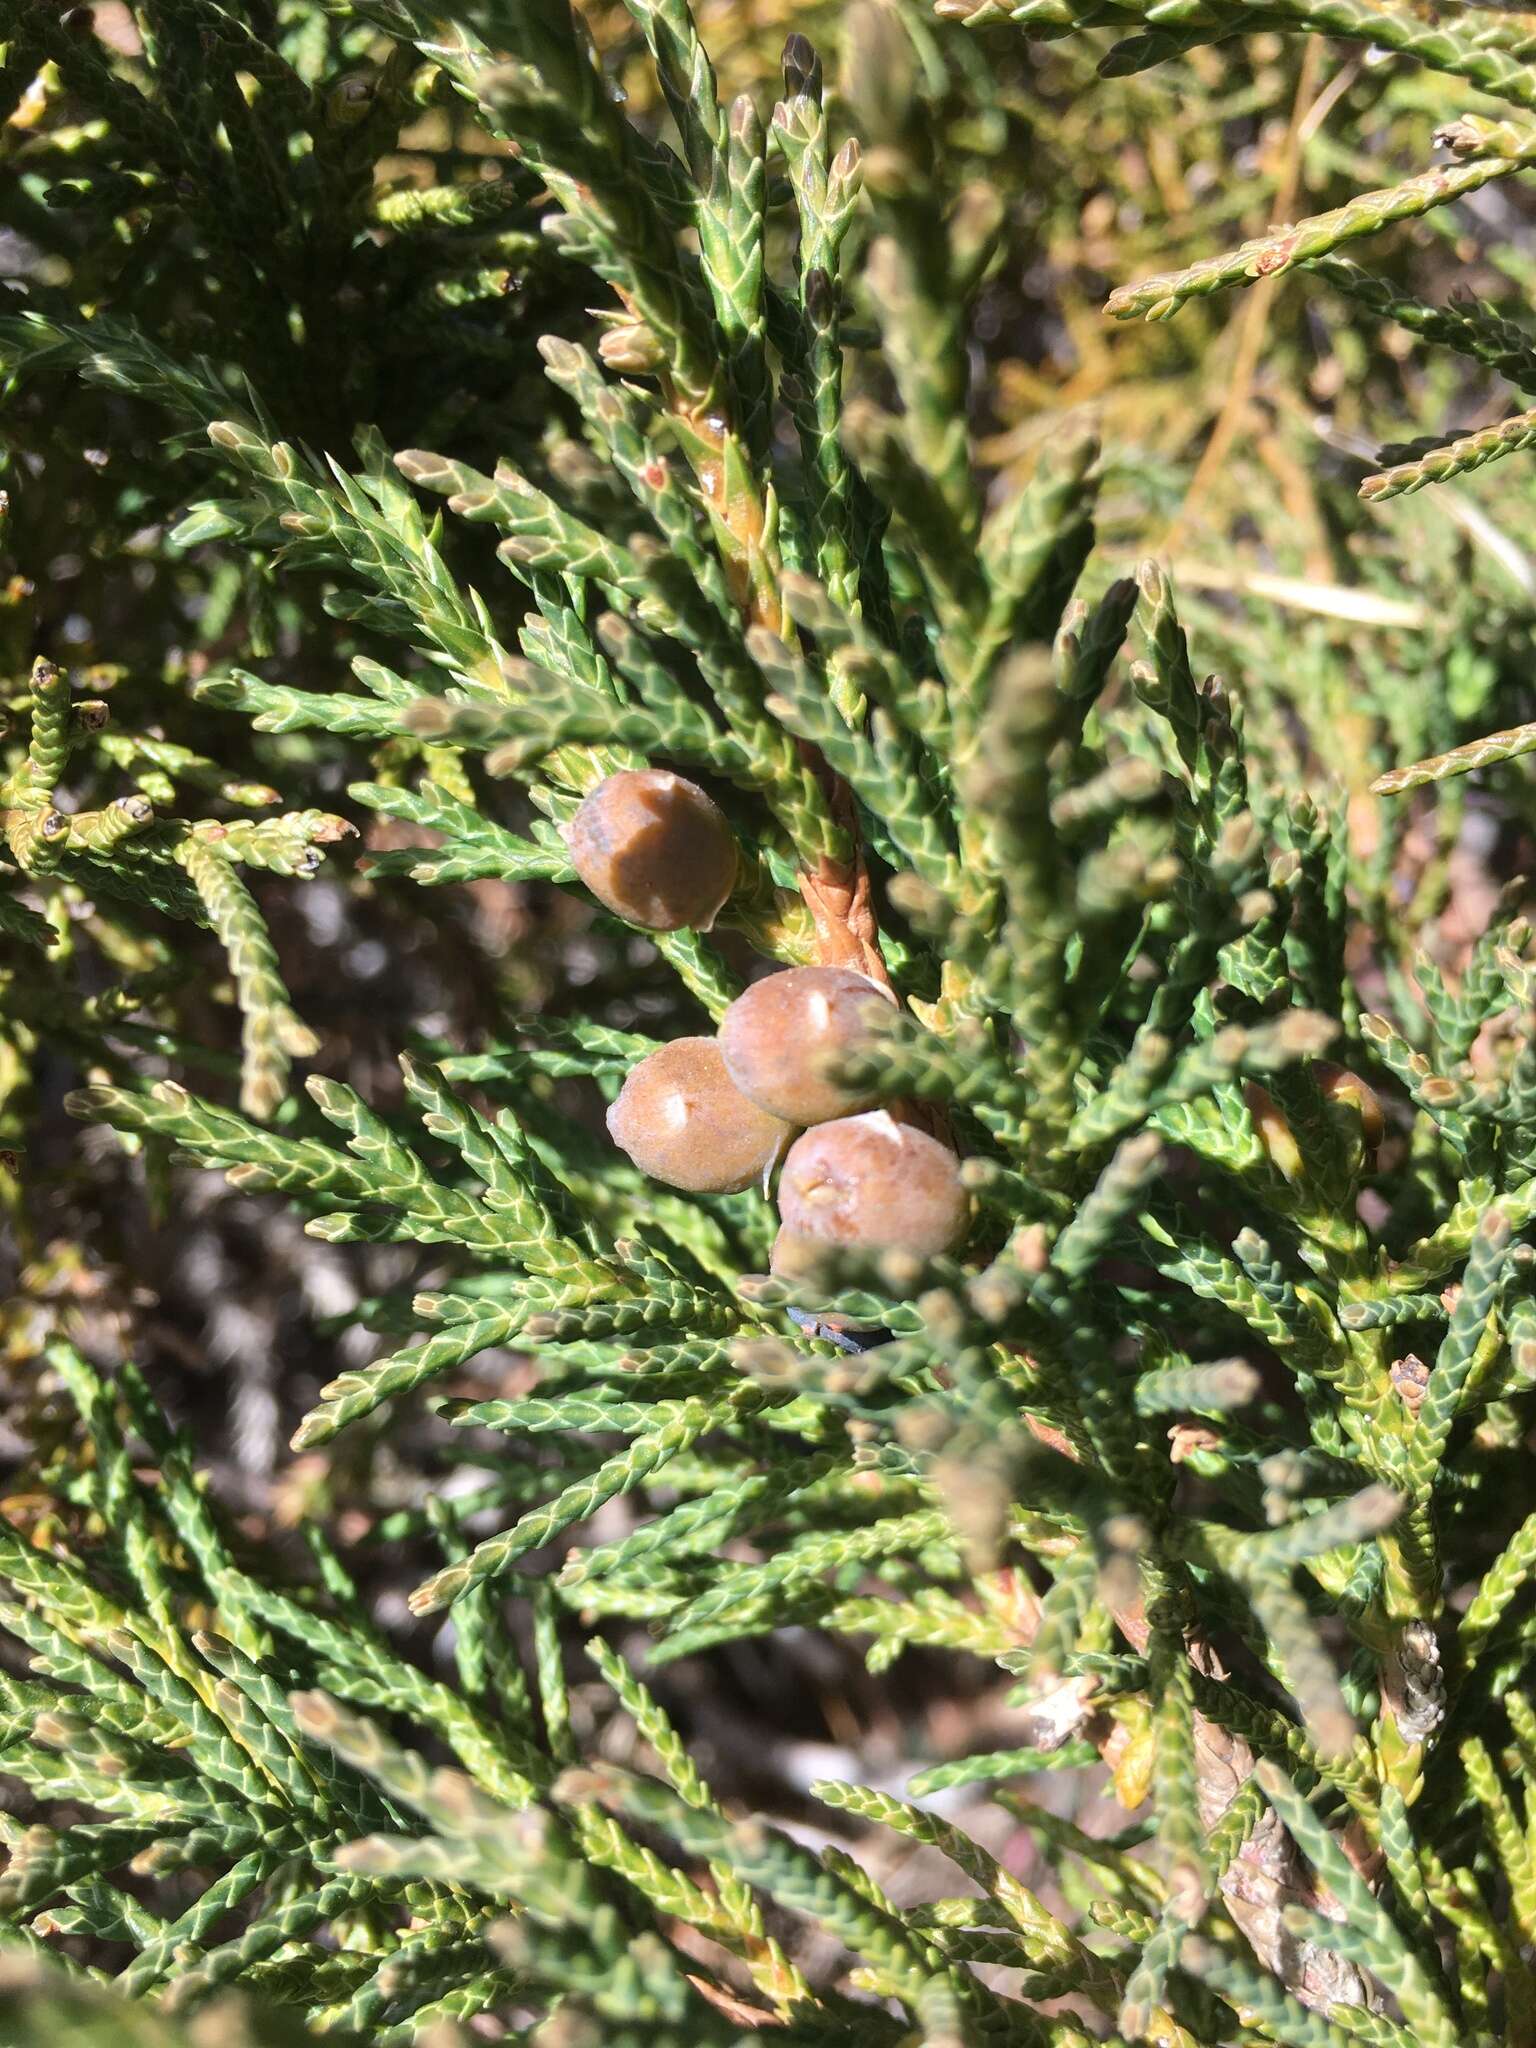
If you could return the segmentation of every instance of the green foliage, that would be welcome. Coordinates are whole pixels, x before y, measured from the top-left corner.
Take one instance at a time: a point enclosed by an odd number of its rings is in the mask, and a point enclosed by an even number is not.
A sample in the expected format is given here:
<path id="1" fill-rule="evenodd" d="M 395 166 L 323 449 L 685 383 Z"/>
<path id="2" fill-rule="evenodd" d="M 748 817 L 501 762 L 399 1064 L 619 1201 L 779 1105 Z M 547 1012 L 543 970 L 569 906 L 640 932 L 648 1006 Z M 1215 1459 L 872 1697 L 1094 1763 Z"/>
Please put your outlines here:
<path id="1" fill-rule="evenodd" d="M 1238 30 L 1320 35 L 1399 55 L 1434 73 L 1468 82 L 1515 113 L 1505 119 L 1461 110 L 1433 131 L 1432 143 L 1452 158 L 1385 187 L 1355 193 L 1341 205 L 1299 221 L 1280 224 L 1233 249 L 1120 287 L 1110 295 L 1105 310 L 1118 319 L 1169 320 L 1191 301 L 1300 269 L 1316 273 L 1366 311 L 1498 372 L 1521 391 L 1532 379 L 1529 328 L 1479 304 L 1463 286 L 1460 302 L 1438 307 L 1337 255 L 1346 245 L 1454 205 L 1494 181 L 1517 177 L 1536 163 L 1536 137 L 1527 118 L 1536 101 L 1536 43 L 1525 24 L 1453 10 L 1448 20 L 1352 0 L 1289 0 L 1238 9 L 1216 0 L 1170 10 L 1122 0 L 938 0 L 938 13 L 978 31 L 1005 20 L 1045 39 L 1108 28 L 1122 36 L 1101 60 L 1100 70 L 1116 76 L 1135 73 L 1228 38 Z M 1468 432 L 1444 432 L 1382 453 L 1386 466 L 1360 483 L 1360 497 L 1375 504 L 1466 474 L 1529 448 L 1536 436 L 1531 413 L 1521 411 Z M 1502 732 L 1377 782 L 1386 791 L 1462 773 L 1518 752 Z"/>
<path id="2" fill-rule="evenodd" d="M 1453 972 L 1423 948 L 1462 816 L 1453 796 L 1424 821 L 1398 794 L 1525 751 L 1530 729 L 1454 746 L 1498 686 L 1462 645 L 1459 699 L 1415 709 L 1379 649 L 1364 661 L 1378 761 L 1449 739 L 1447 757 L 1382 775 L 1378 809 L 1311 771 L 1352 681 L 1329 634 L 1296 637 L 1234 605 L 1211 633 L 1268 670 L 1202 677 L 1171 575 L 1150 558 L 1119 578 L 1095 554 L 1102 456 L 1078 421 L 999 474 L 977 442 L 968 320 L 1006 216 L 991 187 L 948 189 L 914 45 L 890 9 L 854 10 L 840 97 L 796 34 L 773 115 L 722 97 L 685 0 L 630 0 L 674 141 L 627 113 L 564 0 L 252 10 L 167 0 L 114 59 L 78 18 L 9 7 L 4 77 L 81 126 L 43 125 L 27 205 L 80 221 L 69 294 L 44 277 L 0 337 L 30 427 L 72 378 L 103 395 L 143 497 L 93 501 L 100 535 L 132 505 L 163 522 L 152 580 L 212 560 L 263 586 L 278 634 L 128 677 L 136 702 L 180 682 L 179 719 L 247 721 L 303 791 L 433 835 L 370 852 L 372 885 L 574 884 L 560 828 L 604 775 L 648 763 L 707 779 L 742 848 L 736 891 L 714 930 L 654 934 L 626 958 L 668 990 L 649 1012 L 602 988 L 580 1016 L 503 1012 L 475 1042 L 433 1026 L 402 1051 L 400 1110 L 323 1071 L 290 1090 L 288 1061 L 326 1052 L 296 1016 L 247 867 L 301 878 L 346 826 L 332 811 L 183 818 L 184 791 L 243 813 L 272 792 L 33 665 L 6 767 L 0 928 L 42 965 L 7 973 L 6 1043 L 60 1048 L 83 1073 L 73 1112 L 117 1134 L 156 1187 L 190 1161 L 357 1259 L 384 1246 L 386 1356 L 343 1366 L 298 1425 L 296 1451 L 380 1449 L 428 1403 L 448 1478 L 415 1523 L 438 1547 L 406 1608 L 441 1625 L 452 1675 L 391 1635 L 323 1536 L 313 1574 L 225 1512 L 121 1348 L 56 1303 L 17 1335 L 51 1406 L 34 1499 L 0 1537 L 6 1927 L 65 1977 L 9 1969 L 19 2029 L 98 2028 L 108 1985 L 143 2038 L 427 2040 L 438 2021 L 542 2043 L 1284 2043 L 1536 2041 L 1536 1712 L 1520 1685 L 1532 1654 L 1529 1399 L 1536 1337 L 1536 956 L 1511 889 Z M 663 1194 L 597 1135 L 599 1108 L 664 1029 L 719 1020 L 756 956 L 856 966 L 896 998 L 840 1075 L 954 1144 L 975 1217 L 948 1255 L 774 1244 L 769 1194 Z M 926 1651 L 991 1672 L 1013 1709 L 1007 1740 L 889 1787 L 819 1782 L 817 1831 L 734 1811 L 661 1703 L 670 1667 L 808 1629 L 858 1645 L 876 1674 Z M 1477 309 L 1416 311 L 1333 256 L 1343 242 L 1524 168 L 1523 130 L 1466 123 L 1462 162 L 1115 297 L 1111 310 L 1156 314 L 1292 262 L 1519 381 L 1526 341 Z M 1527 105 L 1536 90 L 1516 28 L 1457 29 L 1361 5 L 1025 5 L 946 10 L 1047 32 L 1131 27 L 1118 74 L 1260 25 L 1368 39 Z M 174 919 L 210 925 L 244 1021 L 239 1108 L 189 1027 L 210 956 Z M 488 330 L 478 278 L 516 249 L 578 337 Z M 955 1867 L 914 1900 L 875 1874 L 876 1829 Z M 1036 1848 L 1029 1884 L 965 1824 L 992 1808 Z M 544 426 L 500 407 L 496 372 L 542 363 Z M 1102 1804 L 1088 1830 L 1026 1791 L 1046 1771 Z M 426 110 L 431 183 L 389 174 L 408 117 Z M 372 353 L 346 346 L 348 293 L 370 310 Z M 603 1685 L 570 1690 L 576 1631 Z"/>
<path id="3" fill-rule="evenodd" d="M 9 935 L 34 951 L 7 980 L 8 1023 L 24 1045 L 52 1033 L 91 1058 L 104 1027 L 157 1006 L 196 970 L 129 909 L 105 915 L 91 909 L 81 921 L 119 980 L 93 993 L 83 1011 L 67 994 L 71 907 L 97 892 L 144 910 L 209 925 L 225 950 L 243 1023 L 242 1105 L 257 1116 L 270 1115 L 285 1097 L 290 1060 L 317 1052 L 318 1041 L 292 1010 L 261 911 L 239 873 L 241 865 L 306 878 L 320 866 L 319 847 L 354 830 L 344 819 L 315 809 L 259 820 L 158 818 L 146 785 L 174 802 L 178 784 L 209 788 L 230 802 L 276 803 L 275 790 L 242 785 L 207 760 L 156 736 L 107 733 L 109 707 L 102 699 L 72 700 L 68 675 L 40 656 L 30 677 L 26 749 L 0 788 L 9 880 L 29 890 L 32 903 L 8 893 L 3 919 Z M 93 808 L 61 809 L 57 800 L 67 774 L 73 802 L 121 780 L 123 769 L 138 770 L 138 786 Z M 36 950 L 52 954 L 63 971 L 56 979 L 39 976 Z M 142 1045 L 147 1027 L 136 1024 L 128 1032 Z M 77 749 L 95 759 L 70 764 Z"/>

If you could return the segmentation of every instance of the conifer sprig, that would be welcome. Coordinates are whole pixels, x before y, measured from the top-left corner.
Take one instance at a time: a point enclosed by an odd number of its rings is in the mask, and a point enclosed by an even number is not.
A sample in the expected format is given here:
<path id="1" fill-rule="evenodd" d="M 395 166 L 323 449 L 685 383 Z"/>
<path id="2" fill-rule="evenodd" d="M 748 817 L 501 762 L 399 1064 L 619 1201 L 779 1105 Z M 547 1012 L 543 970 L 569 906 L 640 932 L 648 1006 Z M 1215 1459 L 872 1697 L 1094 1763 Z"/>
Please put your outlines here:
<path id="1" fill-rule="evenodd" d="M 88 1075 L 70 1105 L 164 1173 L 190 1161 L 359 1263 L 384 1246 L 383 1355 L 347 1361 L 296 1428 L 295 1450 L 361 1449 L 409 1426 L 479 1476 L 414 1495 L 373 1533 L 433 1540 L 402 1609 L 445 1653 L 407 1655 L 321 1541 L 317 1577 L 230 1525 L 128 1359 L 106 1372 L 67 1305 L 43 1354 L 59 1498 L 0 1537 L 0 1765 L 29 1803 L 5 1828 L 0 1916 L 30 1953 L 59 1948 L 72 1980 L 24 1994 L 49 2021 L 110 1989 L 170 2040 L 234 1986 L 298 2037 L 407 2043 L 447 2020 L 557 2048 L 597 2043 L 1184 2043 L 1525 2040 L 1533 2010 L 1531 1541 L 1519 1479 L 1535 1342 L 1536 1036 L 1530 930 L 1506 897 L 1457 976 L 1412 953 L 1404 828 L 1389 809 L 1371 845 L 1331 792 L 1302 790 L 1247 678 L 1206 676 L 1195 622 L 1159 563 L 1114 581 L 1093 557 L 1102 455 L 1073 425 L 1000 474 L 986 460 L 967 320 L 1003 222 L 992 188 L 947 189 L 916 50 L 894 10 L 855 9 L 841 96 L 797 32 L 774 113 L 727 101 L 684 0 L 631 0 L 676 148 L 630 113 L 565 0 L 436 11 L 402 0 L 333 8 L 306 50 L 274 11 L 165 0 L 124 62 L 23 8 L 5 60 L 94 107 L 92 209 L 147 181 L 124 242 L 152 252 L 165 184 L 202 180 L 159 319 L 126 289 L 93 318 L 40 303 L 0 332 L 19 383 L 71 371 L 171 432 L 146 471 L 190 499 L 166 546 L 253 558 L 338 657 L 309 667 L 227 649 L 196 682 L 199 716 L 247 719 L 367 812 L 433 838 L 371 853 L 374 884 L 579 886 L 673 999 L 545 1018 L 503 1010 L 481 1044 L 430 1028 L 402 1059 L 403 1109 L 327 1072 L 290 1093 L 286 1061 L 308 1050 L 243 868 L 301 877 L 341 824 L 329 811 L 183 819 L 182 788 L 255 809 L 260 785 L 154 730 L 120 735 L 45 661 L 27 682 L 3 792 L 8 940 L 53 940 L 86 891 L 127 895 L 138 972 L 73 1015 L 48 979 L 16 996 L 28 1031 L 60 1030 Z M 820 1781 L 817 1833 L 726 1802 L 663 1705 L 673 1666 L 810 1629 L 857 1646 L 877 1674 L 911 1653 L 974 1661 L 1014 1711 L 997 1748 L 935 1760 L 905 1790 Z M 1346 0 L 1144 6 L 1024 0 L 967 17 L 1132 32 L 1119 71 L 1263 26 L 1364 39 L 1536 104 L 1524 46 Z M 1523 126 L 1462 135 L 1460 161 L 1124 296 L 1141 311 L 1307 261 L 1368 301 L 1334 250 L 1526 166 Z M 242 1105 L 155 1073 L 180 1042 L 154 1030 L 166 913 L 207 921 L 226 949 L 247 1037 Z M 528 261 L 603 304 L 538 339 L 543 434 L 477 423 L 475 362 L 504 365 L 519 336 L 460 320 L 503 237 L 538 239 Z M 344 369 L 324 280 L 404 307 L 370 362 Z M 672 916 L 669 834 L 726 859 L 709 915 Z M 357 425 L 412 330 L 446 389 Z M 1415 313 L 1420 332 L 1518 369 L 1521 340 L 1478 315 Z M 876 1828 L 946 1861 L 915 1905 L 864 1854 Z M 979 1840 L 983 1799 L 1042 1847 L 1039 1885 Z M 1091 1829 L 1027 1794 L 1039 1772 L 1080 1772 Z M 242 348 L 195 356 L 185 322 L 252 311 Z M 430 183 L 375 171 L 420 110 Z M 635 848 L 594 800 L 617 788 L 652 804 Z M 449 261 L 429 311 L 398 282 L 429 254 Z M 642 1076 L 680 1057 L 685 1076 L 647 1122 Z M 574 1692 L 576 1623 L 603 1684 Z M 460 177 L 466 136 L 496 172 Z"/>

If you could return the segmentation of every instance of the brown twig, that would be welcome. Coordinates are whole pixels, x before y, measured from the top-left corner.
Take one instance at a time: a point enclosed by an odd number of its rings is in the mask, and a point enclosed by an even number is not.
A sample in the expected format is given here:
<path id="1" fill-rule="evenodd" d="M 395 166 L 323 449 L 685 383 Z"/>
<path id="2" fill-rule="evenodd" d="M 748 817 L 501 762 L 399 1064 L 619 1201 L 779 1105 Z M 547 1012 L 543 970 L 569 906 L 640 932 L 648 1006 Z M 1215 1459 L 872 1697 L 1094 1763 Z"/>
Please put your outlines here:
<path id="1" fill-rule="evenodd" d="M 1226 398 L 1181 504 L 1157 552 L 1165 556 L 1173 554 L 1203 496 L 1224 465 L 1244 423 L 1267 332 L 1268 321 L 1281 278 L 1263 276 L 1250 291 L 1230 330 L 1236 335 L 1236 350 Z M 1322 37 L 1314 35 L 1307 39 L 1288 127 L 1273 205 L 1274 218 L 1285 219 L 1294 211 L 1300 178 L 1302 129 L 1314 92 L 1323 49 Z"/>
<path id="2" fill-rule="evenodd" d="M 766 543 L 766 523 L 761 498 L 754 492 L 729 489 L 731 429 L 719 392 L 713 389 L 699 400 L 683 396 L 665 373 L 659 378 L 664 401 L 681 429 L 681 444 L 714 521 L 730 542 L 723 551 L 725 571 L 732 594 L 748 621 L 783 637 L 795 630 L 781 599 Z M 812 744 L 797 742 L 802 759 L 817 777 L 833 815 L 852 849 L 847 860 L 824 859 L 798 873 L 799 888 L 813 919 L 819 964 L 854 967 L 887 990 L 892 986 L 881 950 L 870 881 L 852 792 Z"/>

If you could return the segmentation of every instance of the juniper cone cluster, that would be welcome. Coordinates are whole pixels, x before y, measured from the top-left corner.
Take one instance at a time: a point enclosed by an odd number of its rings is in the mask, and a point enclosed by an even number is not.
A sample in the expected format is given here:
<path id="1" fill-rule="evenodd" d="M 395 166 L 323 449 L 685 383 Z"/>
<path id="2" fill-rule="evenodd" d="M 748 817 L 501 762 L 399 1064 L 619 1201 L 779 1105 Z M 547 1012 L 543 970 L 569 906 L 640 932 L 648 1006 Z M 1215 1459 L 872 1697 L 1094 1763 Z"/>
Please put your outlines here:
<path id="1" fill-rule="evenodd" d="M 804 967 L 771 973 L 738 996 L 724 1012 L 717 1041 L 687 1037 L 659 1048 L 633 1068 L 608 1115 L 609 1131 L 638 1167 L 675 1187 L 696 1192 L 737 1192 L 769 1177 L 798 1126 L 817 1125 L 794 1142 L 784 1163 L 780 1205 L 787 1238 L 936 1255 L 953 1249 L 966 1233 L 971 1211 L 954 1154 L 931 1135 L 897 1122 L 890 1110 L 854 1116 L 879 1098 L 879 1090 L 838 1078 L 859 1055 L 878 1057 L 878 1037 L 863 1013 L 881 1008 L 883 991 L 859 971 L 841 967 Z M 631 892 L 650 904 L 663 893 L 638 876 Z"/>
<path id="2" fill-rule="evenodd" d="M 852 1116 L 878 1099 L 878 1091 L 839 1078 L 851 1058 L 876 1049 L 862 1011 L 886 991 L 858 970 L 835 966 L 781 969 L 748 988 L 725 1009 L 718 1040 L 684 1037 L 649 1054 L 632 1070 L 608 1114 L 609 1131 L 642 1171 L 688 1192 L 736 1193 L 770 1177 L 796 1127 L 814 1124 L 825 1127 L 794 1144 L 785 1163 L 782 1208 L 790 1237 L 933 1254 L 950 1251 L 964 1235 L 971 1211 L 953 1154 L 929 1135 L 897 1124 L 891 1114 Z M 666 770 L 619 770 L 585 796 L 566 834 L 577 874 L 607 908 L 648 930 L 708 929 L 729 897 L 738 865 L 725 819 L 703 789 Z"/>
<path id="3" fill-rule="evenodd" d="M 23 1154 L 3 1188 L 26 1258 L 3 1334 L 31 1456 L 0 1526 L 0 2033 L 21 2043 L 525 2040 L 540 2048 L 1090 2048 L 1407 2048 L 1536 2044 L 1536 1510 L 1536 943 L 1507 854 L 1524 816 L 1517 727 L 1464 743 L 1504 688 L 1481 641 L 1429 672 L 1362 562 L 1347 617 L 1397 620 L 1405 664 L 1235 603 L 1189 615 L 1154 559 L 1120 576 L 1094 532 L 1108 457 L 1078 418 L 995 437 L 978 338 L 1008 243 L 1008 194 L 961 175 L 930 96 L 982 71 L 967 36 L 1130 29 L 1108 68 L 1182 59 L 1248 26 L 1336 35 L 1536 104 L 1516 18 L 1441 21 L 1354 0 L 945 6 L 941 25 L 883 4 L 848 11 L 835 94 L 808 39 L 789 37 L 778 103 L 725 99 L 686 0 L 627 0 L 651 89 L 628 100 L 566 0 L 172 1 L 101 13 L 0 0 L 11 229 L 30 254 L 0 337 L 13 416 L 17 568 L 6 584 L 0 1084 Z M 324 1263 L 305 1309 L 337 1368 L 297 1427 L 284 1522 L 225 1489 L 184 1413 L 187 1356 L 105 1250 L 61 1248 L 57 1222 L 96 1198 L 182 1226 L 214 1175 L 276 1235 L 291 1211 Z M 396 1090 L 322 1023 L 358 966 L 366 912 L 396 975 L 487 886 L 588 917 L 555 1000 L 458 1011 L 435 993 L 401 1023 Z M 1458 125 L 1458 162 L 1111 303 L 1147 312 L 1306 261 L 1375 317 L 1510 369 L 1531 353 L 1509 322 L 1399 298 L 1332 250 L 1536 162 L 1518 121 Z M 810 1643 L 880 1680 L 886 1758 L 794 1792 L 732 1770 L 697 1703 Z M 84 1132 L 59 1184 L 40 1132 L 64 1061 Z M 1354 698 L 1379 798 L 1327 774 Z M 1196 665 L 1205 641 L 1270 657 L 1224 680 Z M 1461 833 L 1474 767 L 1500 834 Z M 1445 450 L 1408 465 L 1425 485 L 1473 463 Z"/>

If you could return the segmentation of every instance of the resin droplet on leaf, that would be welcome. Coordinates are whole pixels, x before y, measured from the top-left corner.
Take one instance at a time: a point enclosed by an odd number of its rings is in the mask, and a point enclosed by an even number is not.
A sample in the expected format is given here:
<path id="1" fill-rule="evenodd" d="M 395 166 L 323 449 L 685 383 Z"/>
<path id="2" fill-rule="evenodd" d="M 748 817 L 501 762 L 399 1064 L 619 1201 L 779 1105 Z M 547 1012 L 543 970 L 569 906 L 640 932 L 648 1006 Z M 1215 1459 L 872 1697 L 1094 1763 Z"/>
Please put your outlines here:
<path id="1" fill-rule="evenodd" d="M 672 1186 L 698 1193 L 736 1193 L 763 1180 L 795 1132 L 792 1125 L 767 1113 L 743 1096 L 729 1077 L 716 1040 L 692 1036 L 672 1041 L 644 1059 L 630 1072 L 606 1119 L 611 1136 L 641 1171 Z"/>
<path id="2" fill-rule="evenodd" d="M 878 1111 L 821 1124 L 797 1138 L 786 1159 L 778 1188 L 783 1233 L 836 1246 L 872 1250 L 896 1249 L 930 1257 L 953 1249 L 964 1236 L 972 1212 L 955 1154 L 930 1135 Z"/>
<path id="3" fill-rule="evenodd" d="M 602 904 L 628 922 L 651 930 L 708 929 L 731 893 L 737 874 L 738 850 L 724 815 L 704 791 L 677 774 L 659 770 L 622 770 L 608 777 L 585 798 L 567 827 L 566 840 L 577 874 Z"/>
<path id="4" fill-rule="evenodd" d="M 769 1112 L 801 1125 L 818 1124 L 872 1107 L 879 1099 L 878 1089 L 854 1086 L 834 1078 L 836 1061 L 875 1042 L 868 1016 L 872 1005 L 888 1005 L 888 998 L 865 976 L 851 968 L 808 967 L 779 971 L 750 986 L 727 1010 L 720 1026 L 720 1043 L 731 1077 L 746 1095 Z"/>

